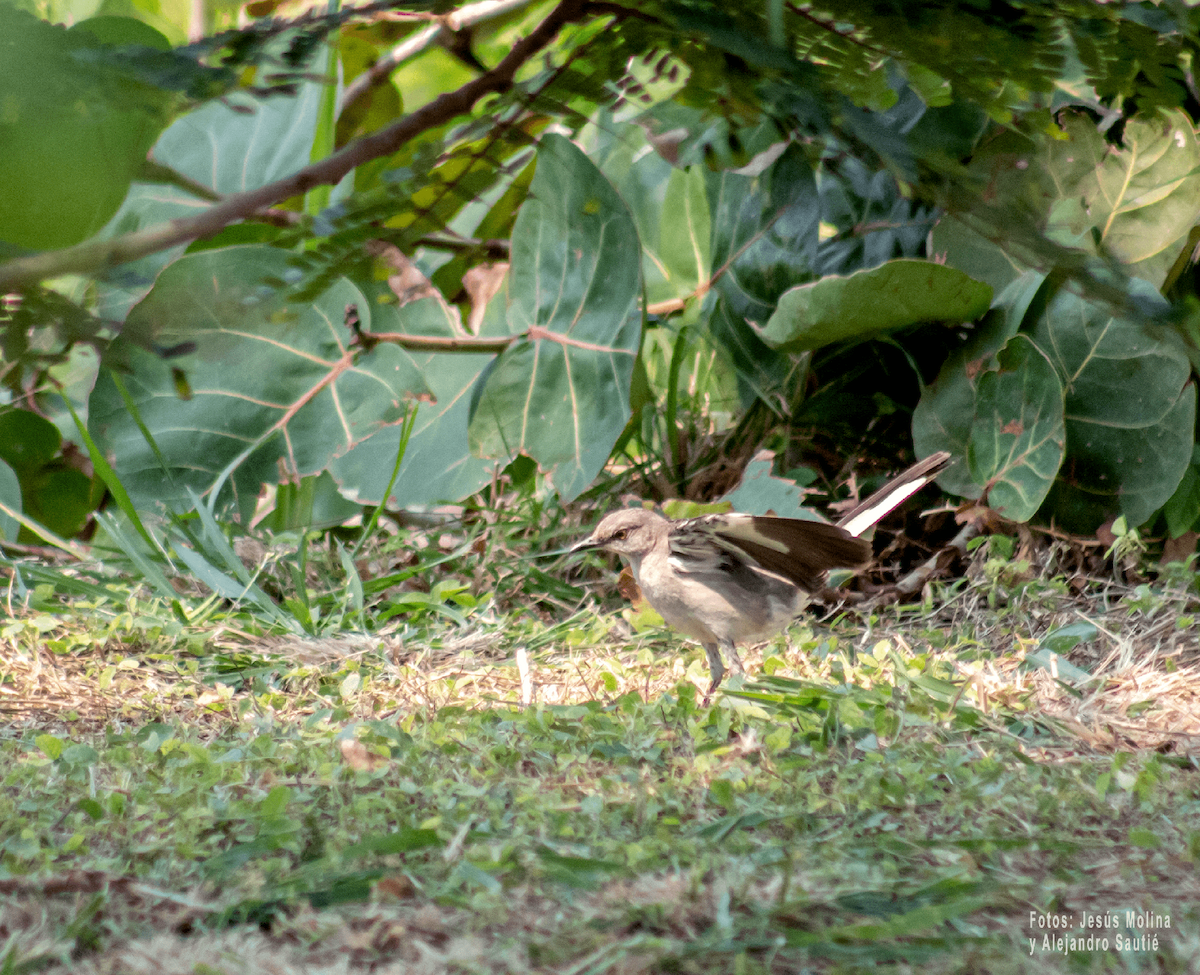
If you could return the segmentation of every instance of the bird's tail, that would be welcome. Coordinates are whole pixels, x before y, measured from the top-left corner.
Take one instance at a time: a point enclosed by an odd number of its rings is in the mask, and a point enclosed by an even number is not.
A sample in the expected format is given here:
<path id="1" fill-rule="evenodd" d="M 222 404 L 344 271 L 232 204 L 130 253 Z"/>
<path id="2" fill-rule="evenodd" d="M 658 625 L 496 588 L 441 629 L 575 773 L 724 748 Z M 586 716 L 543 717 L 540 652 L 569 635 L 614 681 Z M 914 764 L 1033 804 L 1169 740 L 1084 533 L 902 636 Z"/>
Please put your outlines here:
<path id="1" fill-rule="evenodd" d="M 874 525 L 894 509 L 939 475 L 949 463 L 951 456 L 948 452 L 942 451 L 925 458 L 889 482 L 841 518 L 836 524 L 851 535 L 857 537 Z"/>

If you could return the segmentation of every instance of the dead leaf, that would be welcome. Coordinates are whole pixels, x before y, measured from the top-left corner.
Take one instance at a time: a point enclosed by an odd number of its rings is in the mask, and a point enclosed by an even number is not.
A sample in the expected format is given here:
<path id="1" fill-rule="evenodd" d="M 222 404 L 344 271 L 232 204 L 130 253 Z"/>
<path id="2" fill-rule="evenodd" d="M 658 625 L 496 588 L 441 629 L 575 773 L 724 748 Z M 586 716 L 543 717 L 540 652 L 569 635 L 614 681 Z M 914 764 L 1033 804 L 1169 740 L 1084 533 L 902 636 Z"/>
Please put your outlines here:
<path id="1" fill-rule="evenodd" d="M 1104 545 L 1106 549 L 1111 549 L 1118 539 L 1111 529 L 1116 519 L 1109 519 L 1096 530 L 1096 538 Z"/>
<path id="2" fill-rule="evenodd" d="M 471 306 L 466 329 L 472 334 L 478 334 L 488 302 L 500 291 L 510 266 L 508 262 L 497 262 L 479 265 L 471 268 L 463 275 L 462 284 L 470 299 Z"/>
<path id="3" fill-rule="evenodd" d="M 415 264 L 394 245 L 381 240 L 370 240 L 363 245 L 366 253 L 393 268 L 396 272 L 387 278 L 389 287 L 396 296 L 400 307 L 417 300 L 430 297 L 440 297 L 440 294 Z"/>
<path id="4" fill-rule="evenodd" d="M 412 882 L 404 873 L 385 876 L 376 881 L 373 887 L 376 896 L 381 899 L 403 900 L 413 896 L 416 891 Z"/>
<path id="5" fill-rule="evenodd" d="M 1197 541 L 1200 537 L 1196 532 L 1186 532 L 1177 538 L 1169 538 L 1164 542 L 1162 556 L 1160 560 L 1160 566 L 1173 562 L 1185 563 L 1190 555 L 1195 554 Z"/>
<path id="6" fill-rule="evenodd" d="M 350 739 L 345 739 L 340 742 L 340 749 L 344 761 L 355 771 L 371 771 L 385 764 L 388 760 L 369 751 L 364 744 L 356 740 Z"/>
<path id="7" fill-rule="evenodd" d="M 617 585 L 619 593 L 636 607 L 642 602 L 642 594 L 628 566 L 624 566 L 618 576 Z"/>

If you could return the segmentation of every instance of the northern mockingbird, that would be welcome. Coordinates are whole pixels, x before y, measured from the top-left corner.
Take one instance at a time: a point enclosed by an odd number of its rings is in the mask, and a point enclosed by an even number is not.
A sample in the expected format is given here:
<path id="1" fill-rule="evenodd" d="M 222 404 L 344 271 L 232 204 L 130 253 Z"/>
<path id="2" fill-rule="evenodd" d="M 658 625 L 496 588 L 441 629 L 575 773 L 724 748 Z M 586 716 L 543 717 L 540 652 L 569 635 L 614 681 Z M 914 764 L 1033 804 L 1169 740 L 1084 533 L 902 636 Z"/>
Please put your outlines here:
<path id="1" fill-rule="evenodd" d="M 644 597 L 669 625 L 700 642 L 706 653 L 712 680 L 705 701 L 717 689 L 725 673 L 722 650 L 736 673 L 744 672 L 735 644 L 765 640 L 786 627 L 807 603 L 809 594 L 819 589 L 829 568 L 857 568 L 871 558 L 871 545 L 858 536 L 936 477 L 947 465 L 950 455 L 943 451 L 917 463 L 852 510 L 835 525 L 815 521 L 731 513 L 673 521 L 645 509 L 625 509 L 605 516 L 590 535 L 572 546 L 571 552 L 602 548 L 625 558 Z"/>

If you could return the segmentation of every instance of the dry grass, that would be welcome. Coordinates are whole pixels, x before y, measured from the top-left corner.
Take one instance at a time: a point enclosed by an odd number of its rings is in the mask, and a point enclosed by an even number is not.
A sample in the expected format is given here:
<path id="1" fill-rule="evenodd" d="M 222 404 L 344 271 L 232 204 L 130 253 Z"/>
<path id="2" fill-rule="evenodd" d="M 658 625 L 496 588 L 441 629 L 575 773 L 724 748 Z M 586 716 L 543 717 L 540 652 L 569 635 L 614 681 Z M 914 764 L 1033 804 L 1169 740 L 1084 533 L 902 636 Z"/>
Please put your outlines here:
<path id="1" fill-rule="evenodd" d="M 980 631 L 985 660 L 962 661 L 954 644 L 934 655 L 952 663 L 964 683 L 964 697 L 985 710 L 1019 701 L 1030 715 L 1054 720 L 1079 745 L 1101 752 L 1138 749 L 1195 753 L 1200 743 L 1200 629 L 1183 624 L 1170 606 L 1145 621 L 1127 611 L 1108 585 L 1101 605 L 1073 596 L 1054 608 L 1029 613 L 1023 634 L 1009 622 Z M 566 704 L 613 699 L 632 692 L 652 701 L 687 678 L 702 692 L 708 685 L 699 650 L 666 637 L 672 649 L 658 653 L 614 616 L 611 640 L 602 645 L 553 648 L 515 660 L 495 626 L 450 633 L 430 645 L 404 645 L 393 635 L 340 634 L 329 638 L 258 636 L 221 626 L 205 637 L 203 653 L 245 654 L 248 660 L 279 661 L 314 670 L 355 661 L 372 661 L 373 716 L 460 704 Z M 88 638 L 87 622 L 63 616 L 0 638 L 0 711 L 12 729 L 96 731 L 109 723 L 167 718 L 206 722 L 220 719 L 227 696 L 181 664 L 168 637 L 145 643 L 112 638 L 99 645 Z M 1097 627 L 1097 638 L 1076 647 L 1061 659 L 1088 672 L 1092 680 L 1073 689 L 1044 668 L 1026 669 L 1024 660 L 1047 631 L 1081 619 Z M 829 661 L 814 661 L 791 644 L 747 649 L 742 655 L 752 678 L 767 653 L 786 662 L 778 675 L 829 681 Z M 910 622 L 885 618 L 858 638 L 859 651 L 866 652 L 881 641 L 910 653 Z M 955 605 L 947 630 L 967 619 L 988 620 L 988 609 L 977 604 L 967 609 Z"/>

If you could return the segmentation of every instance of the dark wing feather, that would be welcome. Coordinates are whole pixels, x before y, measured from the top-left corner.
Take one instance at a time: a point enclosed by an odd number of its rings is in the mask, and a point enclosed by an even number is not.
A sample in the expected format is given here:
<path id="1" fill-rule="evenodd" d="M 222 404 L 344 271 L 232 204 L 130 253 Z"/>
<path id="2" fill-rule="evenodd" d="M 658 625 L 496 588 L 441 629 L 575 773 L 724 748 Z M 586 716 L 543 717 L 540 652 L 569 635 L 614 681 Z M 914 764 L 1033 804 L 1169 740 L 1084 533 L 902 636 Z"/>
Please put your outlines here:
<path id="1" fill-rule="evenodd" d="M 692 525 L 712 533 L 722 548 L 737 550 L 762 568 L 788 579 L 801 588 L 811 592 L 821 587 L 827 570 L 837 567 L 853 568 L 865 562 L 872 556 L 869 543 L 848 534 L 844 529 L 821 522 L 773 517 L 732 514 L 706 516 L 681 523 L 679 527 Z"/>

